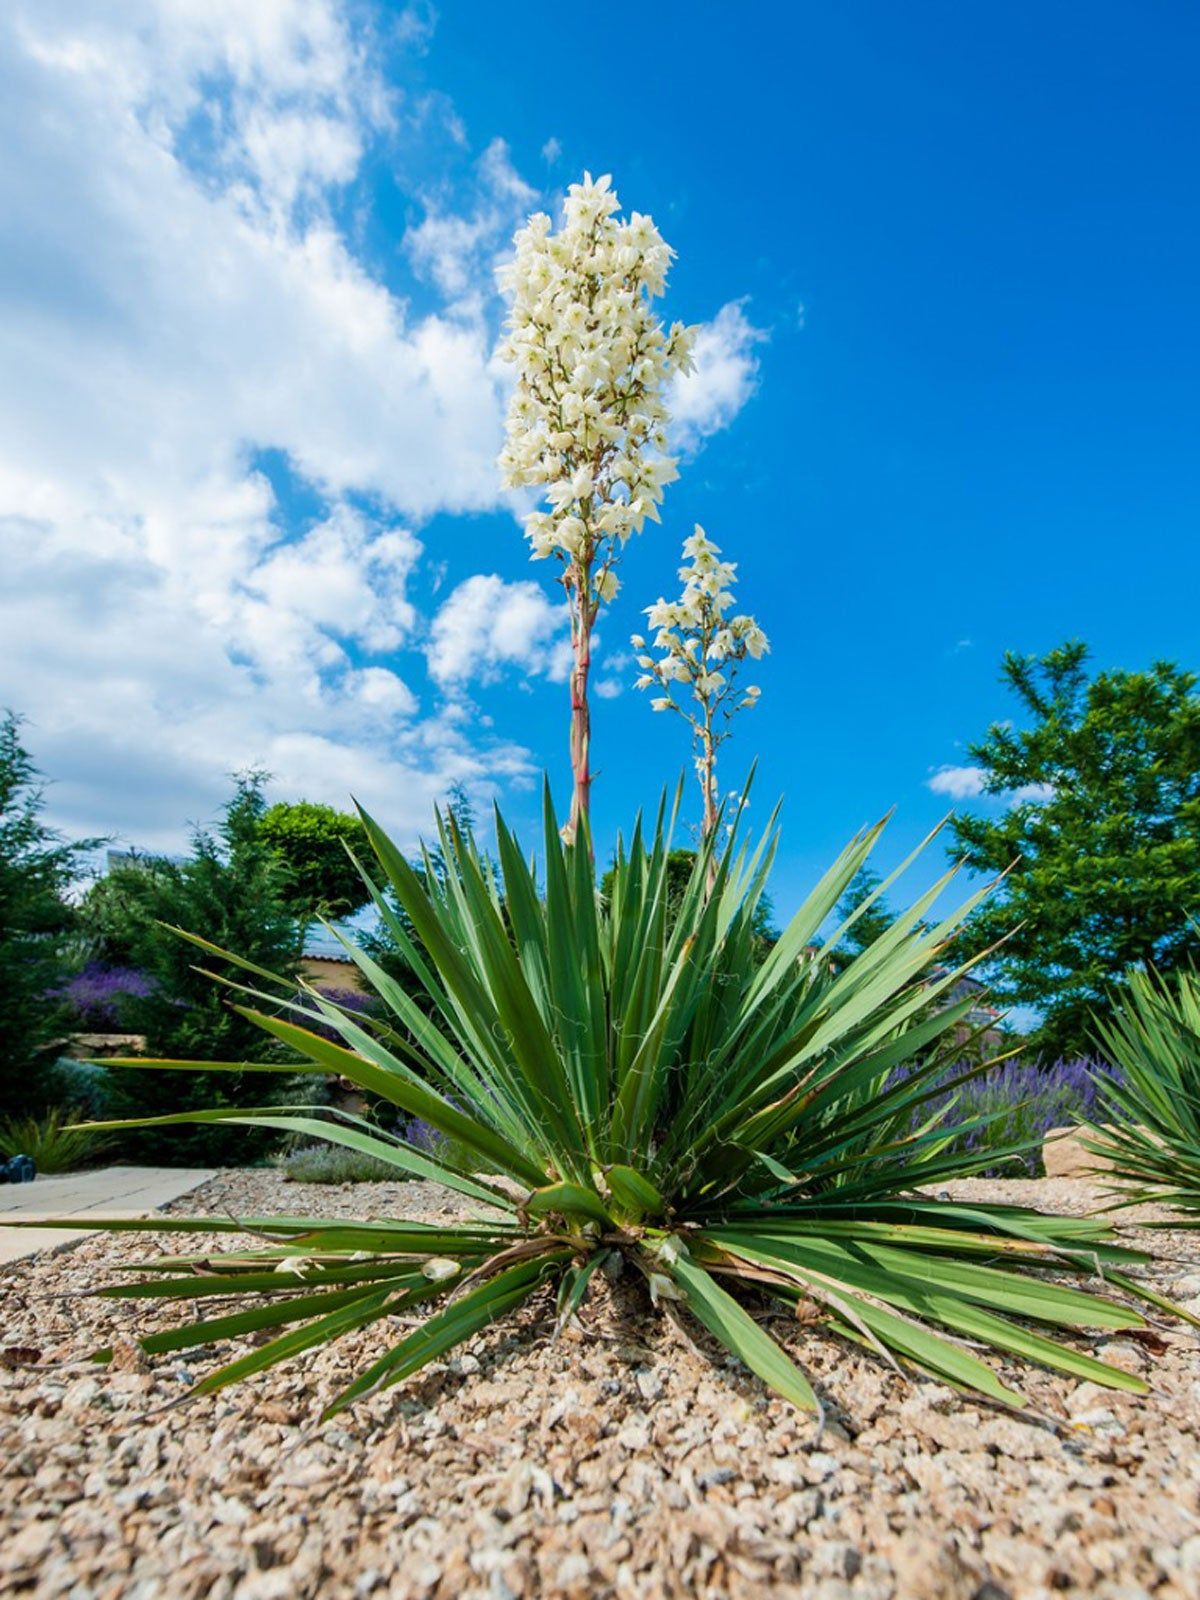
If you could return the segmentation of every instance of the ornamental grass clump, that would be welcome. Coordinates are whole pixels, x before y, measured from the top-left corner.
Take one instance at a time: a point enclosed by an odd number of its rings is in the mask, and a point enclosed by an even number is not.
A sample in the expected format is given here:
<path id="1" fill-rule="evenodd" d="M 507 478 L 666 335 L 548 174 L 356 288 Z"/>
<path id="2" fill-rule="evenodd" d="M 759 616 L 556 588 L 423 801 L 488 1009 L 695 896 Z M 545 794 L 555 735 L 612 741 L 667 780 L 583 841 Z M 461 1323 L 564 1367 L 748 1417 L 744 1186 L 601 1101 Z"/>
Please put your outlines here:
<path id="1" fill-rule="evenodd" d="M 1110 1018 L 1098 1021 L 1098 1035 L 1113 1069 L 1099 1075 L 1101 1106 L 1091 1122 L 1086 1147 L 1111 1165 L 1111 1176 L 1129 1204 L 1150 1200 L 1170 1206 L 1176 1214 L 1172 1222 L 1157 1225 L 1200 1227 L 1200 975 L 1185 968 L 1169 979 L 1138 969 L 1129 976 L 1124 996 Z"/>
<path id="2" fill-rule="evenodd" d="M 443 1136 L 436 1148 L 332 1109 L 216 1110 L 155 1119 L 164 1123 L 229 1122 L 327 1141 L 458 1191 L 472 1214 L 457 1224 L 291 1217 L 163 1218 L 95 1224 L 130 1230 L 259 1235 L 255 1246 L 149 1262 L 144 1277 L 101 1291 L 119 1297 L 197 1300 L 206 1316 L 141 1341 L 153 1353 L 256 1334 L 267 1339 L 206 1375 L 192 1393 L 206 1393 L 375 1323 L 380 1353 L 327 1407 L 326 1415 L 396 1384 L 523 1304 L 565 1322 L 580 1308 L 599 1269 L 620 1259 L 670 1315 L 692 1317 L 767 1384 L 803 1410 L 819 1410 L 815 1391 L 784 1346 L 827 1330 L 908 1371 L 924 1372 L 1014 1407 L 1022 1397 L 985 1359 L 996 1351 L 1129 1392 L 1147 1386 L 1061 1336 L 1142 1326 L 1128 1296 L 1165 1305 L 1128 1275 L 1145 1257 L 1118 1245 L 1104 1220 L 1045 1216 L 1016 1206 L 935 1198 L 940 1186 L 977 1168 L 980 1157 L 953 1150 L 935 1115 L 912 1121 L 941 1091 L 970 1001 L 948 1003 L 958 972 L 944 960 L 976 894 L 948 916 L 931 919 L 951 872 L 843 968 L 827 960 L 844 930 L 820 933 L 881 830 L 856 836 L 761 960 L 752 926 L 775 846 L 769 835 L 753 850 L 733 832 L 709 876 L 712 836 L 699 851 L 681 901 L 668 913 L 670 826 L 663 817 L 618 847 L 609 896 L 599 896 L 587 833 L 564 843 L 547 793 L 541 860 L 530 859 L 498 816 L 496 868 L 463 830 L 440 822 L 441 875 L 410 864 L 368 815 L 362 819 L 375 857 L 370 894 L 411 968 L 413 986 L 401 986 L 346 937 L 344 947 L 381 1004 L 368 1016 L 246 963 L 234 1002 L 273 1045 L 289 1046 L 303 1061 L 203 1063 L 203 1071 L 336 1074 Z M 141 1068 L 186 1068 L 194 1063 L 141 1061 Z"/>
<path id="3" fill-rule="evenodd" d="M 71 1172 L 86 1164 L 97 1162 L 109 1149 L 109 1143 L 93 1131 L 93 1126 L 72 1120 L 68 1113 L 60 1109 L 54 1109 L 42 1117 L 13 1118 L 0 1123 L 0 1162 L 20 1156 L 28 1157 L 40 1175 L 56 1175 Z"/>

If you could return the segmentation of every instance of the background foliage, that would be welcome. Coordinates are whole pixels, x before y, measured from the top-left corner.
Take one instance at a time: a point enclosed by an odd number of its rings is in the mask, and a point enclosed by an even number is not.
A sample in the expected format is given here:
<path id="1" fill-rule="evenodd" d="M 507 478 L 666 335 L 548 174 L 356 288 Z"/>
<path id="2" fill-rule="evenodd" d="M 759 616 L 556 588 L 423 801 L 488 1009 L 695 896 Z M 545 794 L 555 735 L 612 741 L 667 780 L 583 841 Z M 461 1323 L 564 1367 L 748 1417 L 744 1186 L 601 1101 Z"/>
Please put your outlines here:
<path id="1" fill-rule="evenodd" d="M 1078 1058 L 1045 1064 L 1013 1059 L 996 1064 L 987 1072 L 954 1088 L 948 1086 L 965 1072 L 968 1062 L 958 1062 L 944 1073 L 945 1088 L 931 1101 L 928 1113 L 943 1113 L 943 1130 L 952 1138 L 952 1148 L 993 1158 L 982 1169 L 982 1176 L 1044 1176 L 1043 1143 L 1049 1131 L 1094 1121 L 1102 1106 L 1101 1074 L 1107 1070 L 1104 1063 L 1094 1058 Z M 913 1127 L 918 1127 L 923 1119 L 915 1116 Z"/>
<path id="2" fill-rule="evenodd" d="M 143 993 L 125 993 L 119 1009 L 122 1025 L 144 1037 L 149 1055 L 180 1059 L 253 1060 L 263 1053 L 262 1035 L 226 1003 L 227 991 L 195 971 L 196 950 L 170 929 L 213 929 L 221 943 L 296 981 L 304 933 L 292 910 L 290 874 L 275 847 L 264 838 L 261 824 L 265 809 L 261 774 L 240 776 L 215 830 L 196 829 L 186 858 L 132 857 L 117 862 L 83 899 L 81 919 L 97 959 L 139 972 L 147 982 Z M 109 1069 L 111 1104 L 114 1115 L 141 1116 L 181 1109 L 181 1090 L 188 1106 L 219 1104 L 232 1107 L 263 1102 L 262 1084 L 245 1074 L 199 1074 L 182 1081 L 152 1072 Z M 270 1142 L 207 1127 L 194 1129 L 182 1140 L 148 1129 L 136 1135 L 132 1150 L 142 1159 L 209 1163 L 261 1151 Z M 286 1099 L 291 1091 L 286 1080 L 278 1085 L 274 1097 Z"/>

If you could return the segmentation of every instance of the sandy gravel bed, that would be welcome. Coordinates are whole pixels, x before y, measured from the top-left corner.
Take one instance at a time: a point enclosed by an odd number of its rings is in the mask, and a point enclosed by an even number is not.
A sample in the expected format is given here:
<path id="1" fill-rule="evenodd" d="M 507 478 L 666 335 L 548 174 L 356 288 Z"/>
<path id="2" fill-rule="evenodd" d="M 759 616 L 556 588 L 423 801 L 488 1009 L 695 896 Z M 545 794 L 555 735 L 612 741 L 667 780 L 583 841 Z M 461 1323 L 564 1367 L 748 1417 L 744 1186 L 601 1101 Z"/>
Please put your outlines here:
<path id="1" fill-rule="evenodd" d="M 1075 1421 L 1065 1431 L 976 1405 L 933 1383 L 906 1383 L 868 1356 L 792 1326 L 788 1336 L 830 1407 L 822 1434 L 699 1336 L 694 1346 L 622 1281 L 604 1285 L 585 1311 L 587 1327 L 552 1345 L 533 1314 L 495 1328 L 449 1362 L 315 1431 L 315 1411 L 383 1342 L 378 1328 L 227 1393 L 154 1415 L 215 1361 L 214 1353 L 145 1360 L 126 1342 L 109 1370 L 87 1364 L 88 1349 L 181 1317 L 130 1304 L 60 1296 L 104 1283 L 112 1261 L 180 1245 L 164 1237 L 91 1239 L 64 1253 L 18 1263 L 1 1273 L 0 1461 L 0 1594 L 114 1600 L 121 1596 L 258 1600 L 384 1595 L 505 1600 L 520 1596 L 804 1596 L 806 1600 L 1011 1600 L 1079 1594 L 1121 1599 L 1192 1600 L 1200 1594 L 1200 1346 L 1190 1334 L 1097 1340 L 1111 1359 L 1153 1378 L 1157 1393 L 1142 1401 L 1034 1372 L 1019 1381 L 1040 1410 Z M 455 1200 L 426 1185 L 286 1186 L 272 1172 L 225 1173 L 176 1207 L 192 1211 L 455 1216 Z M 1082 1212 L 1094 1196 L 1078 1179 L 958 1187 Z M 1168 1232 L 1159 1242 L 1177 1260 L 1155 1273 L 1158 1285 L 1200 1305 L 1200 1240 Z"/>

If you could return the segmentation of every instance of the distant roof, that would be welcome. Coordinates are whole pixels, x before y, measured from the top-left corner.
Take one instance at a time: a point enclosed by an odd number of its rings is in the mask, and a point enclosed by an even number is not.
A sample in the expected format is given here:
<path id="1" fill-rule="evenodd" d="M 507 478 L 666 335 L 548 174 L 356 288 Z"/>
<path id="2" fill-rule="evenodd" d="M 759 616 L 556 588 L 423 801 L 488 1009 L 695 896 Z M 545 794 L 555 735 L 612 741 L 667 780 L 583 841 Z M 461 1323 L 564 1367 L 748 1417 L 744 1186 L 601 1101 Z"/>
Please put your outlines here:
<path id="1" fill-rule="evenodd" d="M 351 959 L 331 928 L 320 922 L 311 922 L 306 931 L 303 950 L 304 957 L 338 961 L 351 964 Z M 363 931 L 363 921 L 349 918 L 334 925 L 346 937 L 352 939 Z"/>
<path id="2" fill-rule="evenodd" d="M 149 863 L 158 862 L 167 862 L 179 865 L 186 859 L 183 855 L 152 851 L 143 851 L 136 849 L 109 849 L 106 853 L 106 870 L 110 871 L 129 866 L 144 866 Z"/>

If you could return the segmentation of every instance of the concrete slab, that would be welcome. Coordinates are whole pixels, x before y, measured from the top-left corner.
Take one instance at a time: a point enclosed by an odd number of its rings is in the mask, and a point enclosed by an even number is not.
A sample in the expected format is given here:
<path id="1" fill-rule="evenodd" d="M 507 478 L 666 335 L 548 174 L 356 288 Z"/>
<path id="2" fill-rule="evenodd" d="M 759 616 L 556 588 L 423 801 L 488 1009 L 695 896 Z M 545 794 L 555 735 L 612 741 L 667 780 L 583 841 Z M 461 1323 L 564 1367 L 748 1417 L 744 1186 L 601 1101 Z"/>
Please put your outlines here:
<path id="1" fill-rule="evenodd" d="M 41 1217 L 71 1218 L 89 1214 L 117 1218 L 142 1217 L 185 1195 L 215 1174 L 211 1170 L 115 1166 L 86 1172 L 40 1177 L 30 1184 L 0 1185 L 0 1265 L 86 1237 L 90 1230 L 74 1228 L 28 1230 L 3 1226 L 5 1221 Z"/>

